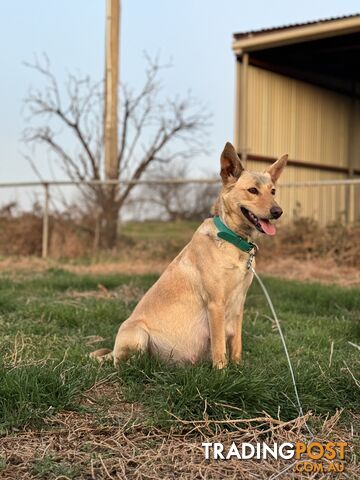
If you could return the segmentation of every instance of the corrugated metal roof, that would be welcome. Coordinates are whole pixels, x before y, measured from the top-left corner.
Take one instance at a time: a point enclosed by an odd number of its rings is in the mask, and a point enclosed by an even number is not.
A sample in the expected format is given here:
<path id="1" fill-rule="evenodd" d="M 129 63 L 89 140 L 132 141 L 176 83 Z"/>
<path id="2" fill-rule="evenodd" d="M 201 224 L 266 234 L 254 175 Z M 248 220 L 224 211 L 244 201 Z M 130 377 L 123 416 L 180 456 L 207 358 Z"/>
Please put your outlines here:
<path id="1" fill-rule="evenodd" d="M 232 36 L 236 39 L 242 39 L 240 38 L 262 35 L 274 32 L 296 28 L 301 27 L 319 24 L 335 21 L 343 20 L 358 17 L 360 17 L 359 12 L 354 14 L 348 15 L 323 19 L 301 23 L 290 24 L 282 26 L 268 28 L 243 32 L 236 33 Z"/>

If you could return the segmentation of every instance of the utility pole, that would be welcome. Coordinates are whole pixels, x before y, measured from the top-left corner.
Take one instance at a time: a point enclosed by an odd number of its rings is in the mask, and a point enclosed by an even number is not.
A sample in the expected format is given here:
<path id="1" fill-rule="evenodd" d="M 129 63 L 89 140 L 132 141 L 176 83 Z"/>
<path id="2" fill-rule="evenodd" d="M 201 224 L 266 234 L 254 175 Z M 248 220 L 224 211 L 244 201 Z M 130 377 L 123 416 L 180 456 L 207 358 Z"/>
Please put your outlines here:
<path id="1" fill-rule="evenodd" d="M 105 100 L 104 123 L 104 147 L 105 169 L 105 175 L 106 179 L 117 179 L 118 175 L 118 165 L 117 161 L 118 151 L 118 93 L 119 71 L 119 32 L 121 0 L 106 0 L 106 42 L 105 65 Z"/>

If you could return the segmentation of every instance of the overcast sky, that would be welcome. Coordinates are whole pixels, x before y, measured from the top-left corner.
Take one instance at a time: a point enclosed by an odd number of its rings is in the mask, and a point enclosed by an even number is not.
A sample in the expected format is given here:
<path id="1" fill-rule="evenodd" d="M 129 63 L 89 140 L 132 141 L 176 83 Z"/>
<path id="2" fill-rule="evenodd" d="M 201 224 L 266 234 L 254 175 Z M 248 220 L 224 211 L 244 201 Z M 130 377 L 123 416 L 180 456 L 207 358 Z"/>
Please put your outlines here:
<path id="1" fill-rule="evenodd" d="M 193 160 L 193 175 L 217 170 L 218 153 L 225 141 L 233 139 L 234 75 L 234 57 L 231 49 L 232 33 L 355 13 L 359 10 L 359 0 L 303 0 L 298 2 L 281 0 L 122 0 L 121 49 L 121 80 L 135 87 L 141 84 L 145 65 L 143 54 L 144 50 L 152 54 L 160 53 L 163 61 L 172 60 L 173 68 L 164 74 L 164 95 L 185 94 L 190 87 L 197 98 L 207 105 L 214 117 L 209 139 L 212 155 Z M 30 86 L 36 86 L 38 79 L 35 73 L 22 65 L 22 61 L 32 61 L 34 54 L 47 53 L 60 82 L 65 78 L 68 72 L 77 72 L 90 75 L 94 79 L 102 79 L 104 66 L 105 0 L 63 0 L 59 1 L 43 0 L 0 0 L 0 57 L 1 61 L 0 92 L 0 165 L 1 181 L 30 180 L 37 178 L 21 154 L 24 148 L 19 141 L 24 124 L 22 109 L 22 100 Z M 44 178 L 52 177 L 45 157 L 36 159 Z M 59 179 L 64 177 L 57 173 Z"/>

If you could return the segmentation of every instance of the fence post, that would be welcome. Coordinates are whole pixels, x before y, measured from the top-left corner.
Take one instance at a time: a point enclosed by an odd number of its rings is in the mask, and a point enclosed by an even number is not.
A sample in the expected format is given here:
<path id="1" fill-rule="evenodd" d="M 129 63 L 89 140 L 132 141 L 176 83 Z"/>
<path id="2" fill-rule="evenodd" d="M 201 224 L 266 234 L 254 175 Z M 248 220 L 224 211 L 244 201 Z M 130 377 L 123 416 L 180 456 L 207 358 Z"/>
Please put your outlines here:
<path id="1" fill-rule="evenodd" d="M 44 188 L 45 197 L 44 206 L 43 219 L 42 242 L 42 258 L 46 259 L 48 255 L 48 251 L 49 231 L 49 186 L 48 182 L 43 184 Z"/>

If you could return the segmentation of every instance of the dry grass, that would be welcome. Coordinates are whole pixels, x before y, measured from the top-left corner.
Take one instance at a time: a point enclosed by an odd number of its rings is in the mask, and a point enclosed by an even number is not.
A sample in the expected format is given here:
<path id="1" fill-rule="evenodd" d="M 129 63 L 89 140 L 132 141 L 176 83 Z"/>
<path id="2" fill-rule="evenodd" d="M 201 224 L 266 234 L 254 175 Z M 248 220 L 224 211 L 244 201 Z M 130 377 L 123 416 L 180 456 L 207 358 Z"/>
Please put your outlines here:
<path id="1" fill-rule="evenodd" d="M 301 218 L 291 225 L 279 225 L 277 234 L 273 239 L 262 235 L 259 239 L 263 258 L 282 257 L 291 257 L 299 260 L 320 259 L 333 259 L 335 264 L 341 266 L 360 267 L 360 245 L 358 240 L 360 233 L 360 225 L 345 226 L 340 224 L 330 225 L 321 229 L 313 220 L 306 218 Z M 154 222 L 130 222 L 121 226 L 121 236 L 112 254 L 122 261 L 134 260 L 137 264 L 171 259 L 190 239 L 199 223 L 193 222 Z M 50 242 L 49 249 L 51 257 L 55 259 L 69 258 L 74 259 L 94 256 L 93 222 L 88 217 L 82 222 L 59 215 L 50 220 Z M 35 211 L 31 213 L 25 213 L 15 216 L 0 214 L 0 255 L 32 255 L 39 256 L 41 252 L 42 221 L 40 212 Z"/>
<path id="2" fill-rule="evenodd" d="M 28 430 L 0 438 L 0 450 L 6 466 L 0 474 L 1 478 L 30 480 L 35 478 L 117 479 L 166 479 L 170 478 L 189 479 L 267 479 L 289 466 L 290 468 L 282 478 L 289 478 L 293 471 L 292 460 L 275 461 L 241 460 L 218 461 L 205 459 L 201 442 L 220 442 L 228 447 L 233 441 L 239 446 L 242 442 L 261 443 L 309 441 L 309 436 L 304 434 L 304 425 L 310 414 L 285 423 L 266 416 L 260 418 L 238 421 L 229 432 L 223 422 L 210 421 L 184 422 L 185 433 L 179 433 L 178 426 L 167 432 L 146 426 L 144 408 L 123 401 L 119 388 L 112 383 L 102 382 L 84 394 L 83 405 L 94 407 L 104 396 L 112 399 L 111 405 L 101 417 L 91 414 L 74 412 L 58 414 L 48 422 L 48 428 L 42 431 Z M 338 427 L 341 411 L 323 421 L 316 439 L 321 442 L 332 441 L 354 442 L 353 431 Z M 358 478 L 359 472 L 353 445 L 347 452 L 346 467 L 347 478 Z M 325 475 L 315 478 L 329 478 Z M 353 417 L 353 421 L 360 420 Z"/>
<path id="3" fill-rule="evenodd" d="M 40 256 L 42 247 L 42 212 L 34 208 L 34 212 L 21 213 L 17 215 L 4 215 L 0 213 L 0 251 L 2 255 L 33 255 Z M 54 258 L 60 258 L 64 256 L 71 258 L 76 258 L 82 255 L 92 253 L 93 237 L 92 230 L 86 226 L 78 226 L 74 220 L 58 215 L 50 218 L 50 241 L 49 249 Z"/>
<path id="4" fill-rule="evenodd" d="M 310 282 L 317 282 L 325 284 L 335 284 L 347 287 L 360 286 L 360 269 L 355 267 L 337 265 L 334 260 L 330 258 L 322 258 L 307 260 L 300 260 L 289 257 L 280 257 L 274 260 L 268 259 L 260 259 L 257 263 L 257 269 L 260 274 L 262 273 L 276 277 L 292 280 L 296 280 Z"/>
<path id="5" fill-rule="evenodd" d="M 115 289 L 109 290 L 103 284 L 98 284 L 97 290 L 80 291 L 73 290 L 67 293 L 66 297 L 77 298 L 85 298 L 118 299 L 122 301 L 126 304 L 134 301 L 138 302 L 145 293 L 145 289 L 139 287 L 130 282 L 130 283 L 122 285 Z"/>
<path id="6" fill-rule="evenodd" d="M 121 273 L 138 275 L 153 274 L 161 274 L 173 258 L 158 260 L 147 259 L 141 260 L 120 260 L 112 260 L 111 257 L 108 261 L 104 262 L 95 263 L 88 265 L 65 264 L 63 268 L 74 273 L 104 274 Z M 0 270 L 1 268 L 1 261 L 0 263 Z"/>
<path id="7" fill-rule="evenodd" d="M 45 262 L 38 257 L 41 240 L 41 230 L 38 217 L 34 215 L 7 219 L 9 229 L 3 228 L 0 232 L 0 250 L 8 255 L 16 253 L 18 257 L 11 256 L 0 260 L 0 270 L 29 270 L 42 272 L 48 268 L 61 268 L 77 273 L 108 274 L 121 272 L 131 274 L 161 273 L 192 236 L 192 231 L 197 227 L 195 223 L 159 222 L 132 223 L 124 226 L 124 236 L 120 239 L 118 247 L 114 251 L 93 255 L 91 239 L 88 232 L 78 231 L 69 221 L 53 225 L 50 249 L 52 259 Z M 259 240 L 260 250 L 257 259 L 257 268 L 260 273 L 265 273 L 284 278 L 308 281 L 316 281 L 327 284 L 334 283 L 345 286 L 360 286 L 360 244 L 358 240 L 360 233 L 360 226 L 345 227 L 340 225 L 332 226 L 322 229 L 308 219 L 300 219 L 296 224 L 289 226 L 280 226 L 277 234 L 273 239 L 262 236 Z M 36 256 L 28 257 L 31 252 Z"/>
<path id="8" fill-rule="evenodd" d="M 276 236 L 272 238 L 265 236 L 259 237 L 259 243 L 261 247 L 261 256 L 265 259 L 290 257 L 299 260 L 332 260 L 334 265 L 350 267 L 360 267 L 360 244 L 358 240 L 360 233 L 360 225 L 345 226 L 340 224 L 330 225 L 325 228 L 321 228 L 314 222 L 309 219 L 301 219 L 295 223 L 287 226 L 283 225 L 278 228 L 278 232 Z"/>

